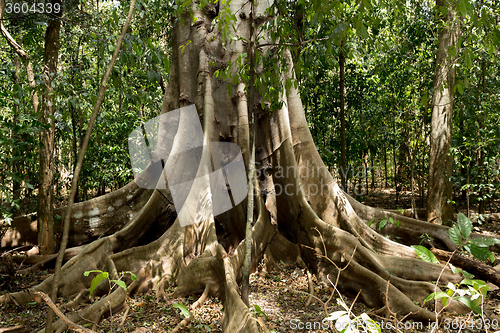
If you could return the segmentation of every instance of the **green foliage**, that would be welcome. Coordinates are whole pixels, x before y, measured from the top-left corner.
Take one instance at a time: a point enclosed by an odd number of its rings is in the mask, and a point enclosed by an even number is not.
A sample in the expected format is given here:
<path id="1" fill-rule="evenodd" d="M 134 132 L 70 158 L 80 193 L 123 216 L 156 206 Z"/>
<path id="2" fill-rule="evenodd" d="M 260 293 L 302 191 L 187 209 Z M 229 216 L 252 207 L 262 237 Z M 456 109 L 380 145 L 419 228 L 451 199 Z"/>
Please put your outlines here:
<path id="1" fill-rule="evenodd" d="M 462 248 L 471 254 L 476 258 L 483 261 L 489 261 L 493 262 L 495 259 L 492 253 L 487 248 L 495 244 L 500 244 L 500 240 L 493 238 L 480 238 L 470 239 L 470 235 L 473 229 L 472 223 L 466 216 L 459 212 L 458 217 L 458 223 L 449 229 L 449 236 L 451 241 L 456 245 Z"/>
<path id="2" fill-rule="evenodd" d="M 461 283 L 457 285 L 450 282 L 447 286 L 448 290 L 445 292 L 435 292 L 431 294 L 424 299 L 424 304 L 429 301 L 435 299 L 441 299 L 443 306 L 447 306 L 447 305 L 451 299 L 459 301 L 468 307 L 476 313 L 480 315 L 483 313 L 480 308 L 486 297 L 486 293 L 490 288 L 483 280 L 471 280 L 466 278 Z M 469 287 L 466 289 L 459 289 L 458 287 L 463 285 Z"/>
<path id="3" fill-rule="evenodd" d="M 268 317 L 261 309 L 259 305 L 255 304 L 254 305 L 254 309 L 252 309 L 253 315 L 259 317 L 264 316 L 266 319 L 267 321 Z"/>
<path id="4" fill-rule="evenodd" d="M 91 285 L 89 289 L 89 298 L 91 298 L 94 291 L 97 287 L 103 280 L 107 280 L 111 283 L 126 290 L 127 288 L 125 282 L 121 280 L 125 274 L 130 274 L 132 280 L 137 282 L 137 278 L 135 274 L 129 271 L 125 271 L 120 273 L 120 278 L 117 280 L 113 279 L 109 279 L 109 273 L 104 271 L 97 270 L 84 271 L 84 276 L 88 276 L 92 273 L 99 273 L 91 280 Z M 113 285 L 110 290 L 113 289 Z"/>
<path id="5" fill-rule="evenodd" d="M 434 263 L 439 263 L 439 261 L 432 252 L 423 246 L 419 245 L 412 245 L 413 249 L 414 247 L 415 252 L 419 258 L 427 262 Z"/>
<path id="6" fill-rule="evenodd" d="M 381 220 L 376 224 L 376 228 L 380 230 L 383 230 L 386 226 L 389 223 L 394 225 L 398 227 L 402 224 L 399 220 L 395 220 L 391 217 L 389 217 Z M 376 220 L 371 220 L 368 224 L 368 226 L 372 226 L 370 225 Z"/>
<path id="7" fill-rule="evenodd" d="M 189 318 L 191 315 L 189 311 L 186 307 L 186 306 L 181 303 L 174 303 L 171 305 L 175 308 L 179 309 L 181 313 L 185 318 Z"/>
<path id="8" fill-rule="evenodd" d="M 174 11 L 170 2 L 148 1 L 138 1 L 135 15 L 111 75 L 101 113 L 91 139 L 82 172 L 78 199 L 87 199 L 122 186 L 132 179 L 127 147 L 128 134 L 143 121 L 155 117 L 161 108 L 162 96 L 161 82 L 166 81 L 170 69 L 169 44 L 171 26 L 164 24 L 172 18 Z M 105 66 L 113 53 L 116 39 L 128 11 L 128 3 L 103 2 L 96 6 L 83 5 L 77 10 L 69 7 L 64 10 L 64 27 L 61 31 L 58 72 L 53 81 L 55 100 L 55 191 L 55 205 L 59 206 L 67 195 L 78 150 L 92 110 Z M 19 17 L 8 13 L 5 22 L 9 31 L 20 43 L 32 62 L 35 75 L 36 86 L 33 90 L 28 84 L 25 66 L 11 50 L 4 38 L 0 38 L 0 160 L 3 169 L 0 179 L 0 197 L 11 205 L 5 212 L 12 213 L 16 216 L 36 210 L 37 204 L 33 189 L 37 188 L 39 131 L 44 127 L 37 121 L 41 114 L 34 114 L 31 96 L 36 91 L 40 100 L 43 93 L 43 82 L 44 36 L 49 16 L 38 14 Z"/>
<path id="9" fill-rule="evenodd" d="M 450 264 L 451 269 L 455 273 L 461 273 L 465 278 L 458 284 L 448 283 L 446 292 L 435 292 L 431 294 L 424 299 L 424 304 L 429 301 L 435 299 L 441 299 L 443 306 L 447 306 L 451 299 L 459 301 L 481 316 L 483 314 L 481 307 L 486 297 L 487 292 L 490 288 L 484 281 L 476 279 L 470 274 L 462 270 L 456 268 Z M 471 254 L 476 258 L 483 261 L 494 260 L 494 256 L 487 248 L 495 244 L 500 244 L 500 240 L 492 238 L 470 238 L 473 227 L 472 223 L 463 213 L 458 214 L 457 222 L 449 231 L 450 240 L 461 249 L 463 249 Z M 423 246 L 413 246 L 418 257 L 427 262 L 436 263 L 440 263 L 432 252 Z M 466 289 L 458 288 L 465 285 Z"/>

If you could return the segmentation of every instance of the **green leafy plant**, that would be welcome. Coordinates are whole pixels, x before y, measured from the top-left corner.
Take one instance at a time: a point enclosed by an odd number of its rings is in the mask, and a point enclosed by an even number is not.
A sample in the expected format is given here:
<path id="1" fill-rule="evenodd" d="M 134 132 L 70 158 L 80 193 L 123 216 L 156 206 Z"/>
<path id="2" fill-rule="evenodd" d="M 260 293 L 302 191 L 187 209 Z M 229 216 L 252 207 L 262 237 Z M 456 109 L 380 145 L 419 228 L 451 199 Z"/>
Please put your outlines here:
<path id="1" fill-rule="evenodd" d="M 339 333 L 361 333 L 359 332 L 368 333 L 381 333 L 381 327 L 365 313 L 358 316 L 353 315 L 350 308 L 340 297 L 337 300 L 338 305 L 342 306 L 345 310 L 336 311 L 330 314 L 325 320 L 335 322 L 335 327 Z"/>
<path id="2" fill-rule="evenodd" d="M 252 311 L 254 315 L 255 316 L 259 317 L 264 316 L 266 319 L 267 321 L 268 317 L 261 309 L 259 305 L 255 304 L 254 305 L 254 309 Z"/>
<path id="3" fill-rule="evenodd" d="M 388 217 L 381 220 L 376 224 L 376 228 L 380 230 L 383 230 L 386 226 L 389 222 L 390 223 L 397 226 L 398 227 L 401 225 L 405 226 L 398 220 L 394 220 L 392 217 Z M 372 219 L 368 224 L 368 226 L 372 226 L 370 225 L 376 220 Z"/>
<path id="4" fill-rule="evenodd" d="M 423 234 L 418 237 L 421 239 L 420 244 L 421 244 L 425 241 L 433 242 L 434 240 L 434 238 L 426 233 Z"/>
<path id="5" fill-rule="evenodd" d="M 446 292 L 436 291 L 425 298 L 423 303 L 436 299 L 441 299 L 443 306 L 447 306 L 450 300 L 454 299 L 464 304 L 478 314 L 482 315 L 481 307 L 486 297 L 487 292 L 490 288 L 485 281 L 477 279 L 473 279 L 473 275 L 463 270 L 458 269 L 450 263 L 448 263 L 453 272 L 462 274 L 465 278 L 458 284 L 448 283 Z M 500 240 L 492 238 L 470 238 L 473 227 L 471 220 L 463 214 L 459 212 L 456 224 L 449 229 L 449 238 L 458 247 L 455 252 L 462 249 L 471 254 L 476 258 L 483 261 L 489 261 L 493 262 L 495 259 L 488 247 L 495 244 L 500 244 Z M 427 262 L 434 263 L 439 263 L 439 261 L 431 251 L 423 246 L 419 245 L 413 245 L 415 252 L 419 258 Z"/>
<path id="6" fill-rule="evenodd" d="M 121 272 L 118 280 L 113 279 L 109 279 L 109 273 L 104 271 L 97 270 L 84 271 L 84 276 L 88 276 L 92 273 L 98 273 L 93 279 L 89 291 L 89 298 L 91 298 L 93 291 L 98 287 L 99 283 L 106 279 L 111 283 L 109 284 L 114 283 L 109 290 L 112 290 L 116 286 L 122 287 L 126 291 L 127 287 L 125 283 L 122 279 L 125 274 L 130 274 L 132 280 L 136 281 L 137 279 L 136 275 L 129 271 Z"/>

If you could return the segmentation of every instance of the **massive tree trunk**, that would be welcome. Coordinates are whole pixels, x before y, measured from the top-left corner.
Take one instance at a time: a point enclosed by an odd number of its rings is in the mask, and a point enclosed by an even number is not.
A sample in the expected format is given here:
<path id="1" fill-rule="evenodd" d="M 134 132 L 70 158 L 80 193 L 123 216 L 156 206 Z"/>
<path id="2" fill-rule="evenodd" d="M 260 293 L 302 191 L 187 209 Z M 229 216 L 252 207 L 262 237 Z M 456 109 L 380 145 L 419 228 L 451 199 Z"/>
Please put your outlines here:
<path id="1" fill-rule="evenodd" d="M 251 269 L 255 270 L 264 254 L 278 260 L 294 254 L 299 255 L 320 280 L 328 285 L 328 276 L 334 279 L 340 274 L 339 289 L 356 295 L 361 290 L 360 298 L 369 306 L 381 308 L 380 314 L 392 312 L 423 320 L 435 320 L 435 312 L 415 305 L 435 290 L 435 285 L 426 281 L 437 280 L 443 267 L 417 259 L 412 248 L 388 240 L 366 225 L 368 217 L 381 218 L 389 213 L 365 207 L 344 193 L 332 177 L 320 158 L 309 131 L 298 91 L 293 87 L 282 96 L 284 106 L 279 110 L 263 110 L 256 90 L 256 102 L 249 106 L 256 114 L 256 162 L 259 182 L 255 194 L 255 221 L 253 232 Z M 246 217 L 246 199 L 232 209 L 215 217 L 206 211 L 210 206 L 210 189 L 191 193 L 199 199 L 194 201 L 196 215 L 188 226 L 182 226 L 169 189 L 159 188 L 142 194 L 149 194 L 149 199 L 125 227 L 88 245 L 63 266 L 64 279 L 59 286 L 59 295 L 63 297 L 87 292 L 93 276 L 85 277 L 83 272 L 94 269 L 107 270 L 113 279 L 121 271 L 132 271 L 139 279 L 136 283 L 126 279 L 127 290 L 119 288 L 92 304 L 67 316 L 77 323 L 96 322 L 111 307 L 114 314 L 123 306 L 128 293 L 154 288 L 159 298 L 168 297 L 164 291 L 167 286 L 177 285 L 175 296 L 198 294 L 205 291 L 219 295 L 224 305 L 223 328 L 225 332 L 258 332 L 256 323 L 238 293 L 244 256 L 244 240 Z M 213 141 L 239 143 L 248 169 L 249 140 L 248 108 L 243 83 L 228 92 L 229 81 L 224 82 L 214 76 L 215 71 L 224 67 L 246 50 L 245 42 L 237 40 L 223 48 L 217 25 L 211 32 L 212 15 L 193 6 L 193 21 L 187 13 L 183 20 L 192 24 L 177 24 L 173 31 L 171 72 L 162 107 L 162 114 L 194 104 L 203 127 L 205 150 Z M 454 248 L 447 238 L 446 227 L 439 226 L 429 231 L 426 223 L 401 217 L 411 237 L 428 231 L 444 248 Z M 184 145 L 190 134 L 190 123 L 180 121 L 177 130 L 164 132 L 160 124 L 156 150 L 152 158 L 157 159 L 167 139 L 175 137 L 173 146 Z M 235 35 L 249 39 L 250 2 L 242 0 L 235 0 L 230 4 L 232 13 L 238 12 Z M 29 290 L 2 296 L 0 303 L 14 298 L 19 305 L 31 301 L 34 291 L 49 291 L 53 276 Z M 133 195 L 132 190 L 149 179 L 159 161 L 151 163 L 134 182 L 115 194 L 117 201 Z M 174 164 L 191 166 L 180 160 L 163 164 L 167 176 L 176 171 Z M 459 281 L 460 277 L 445 269 L 440 282 Z M 258 23 L 265 14 L 265 6 L 259 5 L 253 15 Z M 95 293 L 106 294 L 109 287 L 103 282 Z M 60 320 L 53 327 L 58 333 L 67 327 Z M 458 311 L 465 310 L 454 301 L 447 309 Z M 111 204 L 96 210 L 112 213 L 115 207 Z M 291 70 L 281 79 L 294 78 Z"/>
<path id="2" fill-rule="evenodd" d="M 427 207 L 427 221 L 438 224 L 450 224 L 453 218 L 452 195 L 452 184 L 450 178 L 452 174 L 452 157 L 450 151 L 452 140 L 452 114 L 454 98 L 455 74 L 454 60 L 458 51 L 458 39 L 460 31 L 459 21 L 455 16 L 455 8 L 451 1 L 445 0 L 436 0 L 437 13 L 447 13 L 447 15 L 439 14 L 441 20 L 438 38 L 438 49 L 436 60 L 433 89 L 431 125 L 430 148 L 429 177 Z"/>

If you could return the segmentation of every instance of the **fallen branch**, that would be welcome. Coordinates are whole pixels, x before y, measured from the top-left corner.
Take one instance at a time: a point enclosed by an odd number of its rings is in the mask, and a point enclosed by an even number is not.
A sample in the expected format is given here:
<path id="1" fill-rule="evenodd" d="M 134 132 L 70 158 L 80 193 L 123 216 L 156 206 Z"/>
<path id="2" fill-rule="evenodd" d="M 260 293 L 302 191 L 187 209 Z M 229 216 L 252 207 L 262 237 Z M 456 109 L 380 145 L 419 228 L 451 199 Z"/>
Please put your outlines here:
<path id="1" fill-rule="evenodd" d="M 450 260 L 450 262 L 456 266 L 464 269 L 472 274 L 479 277 L 500 287 L 500 272 L 493 268 L 483 263 L 477 261 L 457 254 L 453 254 L 450 252 L 434 248 L 432 248 L 431 251 L 437 258 L 441 260 L 446 261 Z"/>
<path id="2" fill-rule="evenodd" d="M 42 292 L 37 291 L 35 294 L 42 298 L 47 304 L 55 313 L 58 317 L 68 325 L 69 329 L 82 333 L 96 333 L 96 332 L 74 323 L 67 318 L 57 307 L 52 301 L 48 295 Z"/>

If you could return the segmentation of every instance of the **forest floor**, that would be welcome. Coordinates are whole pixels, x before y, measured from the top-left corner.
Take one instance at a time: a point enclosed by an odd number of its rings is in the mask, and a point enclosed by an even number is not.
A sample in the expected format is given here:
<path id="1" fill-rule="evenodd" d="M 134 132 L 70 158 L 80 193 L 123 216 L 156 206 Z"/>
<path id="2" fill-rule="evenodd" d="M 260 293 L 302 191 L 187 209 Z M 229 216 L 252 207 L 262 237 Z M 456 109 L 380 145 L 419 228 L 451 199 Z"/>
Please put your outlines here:
<path id="1" fill-rule="evenodd" d="M 368 308 L 359 301 L 355 301 L 355 295 L 345 295 L 337 293 L 332 286 L 318 284 L 313 274 L 311 280 L 315 290 L 315 297 L 307 307 L 309 285 L 307 271 L 297 266 L 280 262 L 270 273 L 257 272 L 251 275 L 251 293 L 250 298 L 251 310 L 255 317 L 260 317 L 269 332 L 334 332 L 335 322 L 323 321 L 333 311 L 345 310 L 339 304 L 341 298 L 353 313 L 352 318 L 376 310 Z M 184 318 L 180 310 L 175 307 L 175 303 L 180 303 L 188 307 L 196 301 L 196 296 L 158 301 L 153 291 L 133 297 L 127 300 L 130 311 L 115 314 L 99 323 L 97 332 L 169 332 Z M 500 333 L 500 322 L 491 321 L 489 330 L 484 330 L 484 323 L 478 315 L 468 316 L 449 315 L 442 321 L 437 329 L 433 330 L 428 323 L 419 323 L 410 321 L 398 322 L 383 322 L 375 316 L 371 317 L 382 326 L 381 332 L 434 332 L 438 333 L 457 332 L 493 332 Z M 36 332 L 44 327 L 47 309 L 46 305 L 33 302 L 21 307 L 11 304 L 0 310 L 0 329 L 20 325 L 24 326 L 24 332 Z M 221 324 L 224 307 L 218 297 L 209 297 L 204 305 L 196 311 L 193 321 L 180 332 L 221 332 Z M 51 274 L 52 270 L 46 270 L 23 276 L 10 274 L 22 267 L 14 266 L 7 267 L 7 256 L 0 253 L 0 295 L 9 289 L 13 291 L 34 286 Z M 391 208 L 407 208 L 409 203 L 404 196 L 399 201 L 399 205 L 395 204 L 395 191 L 380 190 L 360 198 L 366 203 L 375 206 Z M 493 309 L 496 314 L 500 314 L 500 289 L 491 284 L 492 289 L 488 293 L 485 308 Z M 500 224 L 497 220 L 480 224 L 474 223 L 475 232 L 499 236 Z M 497 260 L 491 265 L 497 265 L 500 261 L 500 254 L 494 253 Z M 59 299 L 59 304 L 70 300 Z M 8 274 L 11 279 L 7 284 Z M 84 326 L 90 327 L 92 322 Z M 397 324 L 400 329 L 394 329 Z"/>

